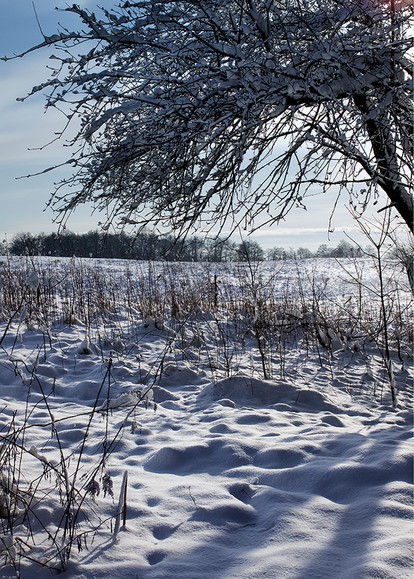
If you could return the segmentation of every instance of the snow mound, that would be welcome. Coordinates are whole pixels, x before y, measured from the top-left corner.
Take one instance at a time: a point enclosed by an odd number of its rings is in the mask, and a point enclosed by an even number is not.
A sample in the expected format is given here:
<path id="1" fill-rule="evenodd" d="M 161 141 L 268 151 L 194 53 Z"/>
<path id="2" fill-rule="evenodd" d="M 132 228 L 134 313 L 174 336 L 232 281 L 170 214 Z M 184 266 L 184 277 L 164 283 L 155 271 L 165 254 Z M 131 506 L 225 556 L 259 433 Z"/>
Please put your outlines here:
<path id="1" fill-rule="evenodd" d="M 261 407 L 281 404 L 286 405 L 279 410 L 295 410 L 304 409 L 317 411 L 326 410 L 340 412 L 339 408 L 327 401 L 322 393 L 312 390 L 299 388 L 282 381 L 270 381 L 242 376 L 233 376 L 208 385 L 203 389 L 198 398 L 201 404 L 211 404 L 217 401 L 224 406 L 231 406 L 232 402 L 240 406 L 246 406 Z"/>

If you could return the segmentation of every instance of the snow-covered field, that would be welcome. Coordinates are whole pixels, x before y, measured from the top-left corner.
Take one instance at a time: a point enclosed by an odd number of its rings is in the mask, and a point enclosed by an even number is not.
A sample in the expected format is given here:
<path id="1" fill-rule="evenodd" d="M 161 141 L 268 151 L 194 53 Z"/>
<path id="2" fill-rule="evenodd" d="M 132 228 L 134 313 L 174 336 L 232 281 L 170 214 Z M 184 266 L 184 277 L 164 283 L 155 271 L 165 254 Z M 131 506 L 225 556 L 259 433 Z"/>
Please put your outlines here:
<path id="1" fill-rule="evenodd" d="M 413 577 L 412 356 L 412 300 L 400 266 L 387 264 L 382 299 L 375 264 L 367 260 L 351 261 L 313 260 L 255 265 L 169 264 L 16 258 L 2 260 L 0 270 L 3 295 L 0 299 L 0 524 L 1 577 L 44 578 L 64 568 L 63 577 L 145 579 L 331 579 L 401 579 Z M 391 384 L 397 392 L 397 404 L 392 407 Z"/>

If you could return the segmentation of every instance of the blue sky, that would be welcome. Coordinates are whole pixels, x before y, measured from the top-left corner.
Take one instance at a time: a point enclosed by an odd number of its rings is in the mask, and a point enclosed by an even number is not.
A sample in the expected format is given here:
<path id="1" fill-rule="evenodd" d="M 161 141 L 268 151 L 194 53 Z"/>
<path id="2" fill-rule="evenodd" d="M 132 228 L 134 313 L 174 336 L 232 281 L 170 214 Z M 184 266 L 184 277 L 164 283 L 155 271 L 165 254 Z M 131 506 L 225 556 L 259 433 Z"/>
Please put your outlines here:
<path id="1" fill-rule="evenodd" d="M 53 139 L 54 133 L 62 127 L 63 117 L 57 113 L 49 112 L 45 115 L 41 97 L 33 97 L 23 102 L 17 102 L 15 98 L 25 96 L 31 88 L 47 78 L 48 53 L 41 51 L 23 58 L 0 63 L 0 234 L 9 236 L 21 232 L 39 233 L 56 231 L 57 227 L 53 222 L 54 213 L 46 205 L 54 188 L 54 183 L 65 175 L 61 170 L 30 178 L 17 178 L 41 171 L 66 159 L 68 150 L 63 147 L 61 141 L 42 150 L 38 149 Z M 328 233 L 329 217 L 335 197 L 334 191 L 331 196 L 316 196 L 310 202 L 307 211 L 299 209 L 291 213 L 283 223 L 270 229 L 264 229 L 254 234 L 253 238 L 266 248 L 275 246 L 292 247 L 307 247 L 314 250 L 322 243 L 336 243 L 345 236 L 345 231 L 354 238 L 358 238 L 358 234 L 345 207 L 346 197 L 340 202 L 333 219 L 334 233 Z M 18 53 L 42 41 L 31 0 L 2 0 L 0 27 L 0 56 Z M 36 11 L 44 33 L 50 35 L 55 32 L 58 20 L 70 27 L 71 22 L 75 27 L 76 18 L 72 15 L 55 11 L 52 6 L 66 7 L 67 2 L 48 0 L 35 0 Z M 100 215 L 91 216 L 90 207 L 82 207 L 77 210 L 70 219 L 68 226 L 72 231 L 83 232 L 96 228 Z M 78 4 L 91 7 L 95 5 L 95 0 L 76 0 Z M 105 0 L 106 6 L 111 4 L 110 0 Z"/>
<path id="2" fill-rule="evenodd" d="M 61 143 L 48 147 L 42 151 L 36 150 L 52 140 L 55 131 L 62 127 L 63 117 L 57 113 L 44 115 L 44 102 L 41 97 L 30 98 L 24 102 L 16 102 L 17 97 L 24 97 L 31 88 L 47 78 L 48 55 L 44 52 L 37 52 L 24 58 L 0 63 L 0 201 L 2 209 L 0 215 L 0 235 L 28 231 L 33 233 L 56 231 L 57 227 L 53 222 L 54 212 L 45 209 L 54 185 L 63 175 L 62 171 L 53 172 L 37 177 L 20 179 L 19 177 L 41 171 L 50 166 L 63 161 L 67 154 Z M 2 0 L 2 6 L 0 24 L 0 56 L 14 54 L 42 41 L 31 0 Z M 54 2 L 49 0 L 36 0 L 35 4 L 38 17 L 46 34 L 55 32 L 57 20 L 63 20 L 62 15 L 53 10 Z M 73 231 L 86 231 L 95 227 L 98 219 L 89 217 L 90 210 L 81 209 L 71 224 Z M 56 2 L 56 5 L 65 6 L 66 2 Z"/>

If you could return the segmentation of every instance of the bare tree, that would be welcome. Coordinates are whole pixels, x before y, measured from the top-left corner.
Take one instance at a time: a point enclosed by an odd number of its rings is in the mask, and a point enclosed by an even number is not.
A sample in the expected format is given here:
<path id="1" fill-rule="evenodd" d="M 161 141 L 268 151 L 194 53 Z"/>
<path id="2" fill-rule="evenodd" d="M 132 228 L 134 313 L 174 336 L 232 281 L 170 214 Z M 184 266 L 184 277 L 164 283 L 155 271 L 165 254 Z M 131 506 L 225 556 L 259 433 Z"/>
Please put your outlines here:
<path id="1" fill-rule="evenodd" d="M 98 14 L 75 5 L 64 10 L 79 16 L 81 24 L 77 32 L 61 27 L 56 35 L 44 36 L 43 41 L 20 56 L 43 47 L 54 47 L 52 76 L 30 93 L 46 93 L 46 106 L 64 109 L 69 124 L 80 117 L 80 126 L 69 163 L 73 166 L 72 177 L 59 184 L 50 202 L 63 222 L 79 204 L 90 201 L 107 213 L 109 222 L 142 226 L 151 223 L 172 227 L 179 233 L 202 224 L 254 228 L 257 222 L 271 224 L 284 217 L 293 206 L 306 206 L 307 196 L 333 188 L 349 193 L 351 205 L 361 211 L 383 191 L 412 232 L 413 228 L 413 69 L 409 51 L 412 47 L 413 4 L 405 0 L 197 0 L 176 1 L 145 0 L 121 2 L 111 10 L 100 9 Z"/>

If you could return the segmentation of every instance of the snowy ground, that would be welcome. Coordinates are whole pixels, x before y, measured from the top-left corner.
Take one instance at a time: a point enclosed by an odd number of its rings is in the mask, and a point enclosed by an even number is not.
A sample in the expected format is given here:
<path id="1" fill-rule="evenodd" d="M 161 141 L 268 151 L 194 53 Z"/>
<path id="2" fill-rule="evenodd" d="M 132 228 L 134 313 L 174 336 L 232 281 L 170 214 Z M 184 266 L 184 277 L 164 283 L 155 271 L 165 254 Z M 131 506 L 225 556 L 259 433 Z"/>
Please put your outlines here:
<path id="1" fill-rule="evenodd" d="M 99 276 L 124 296 L 108 315 L 88 321 L 73 308 L 68 312 L 63 295 L 55 295 L 54 314 L 67 316 L 52 320 L 52 307 L 35 317 L 43 302 L 34 282 L 19 302 L 19 315 L 0 324 L 1 474 L 0 495 L 2 567 L 0 577 L 45 578 L 66 563 L 64 576 L 74 578 L 177 579 L 334 578 L 349 579 L 407 579 L 413 576 L 412 356 L 410 344 L 404 343 L 394 365 L 399 404 L 393 409 L 378 349 L 360 330 L 346 340 L 336 330 L 327 349 L 303 330 L 306 321 L 295 322 L 294 335 L 277 346 L 266 341 L 265 365 L 271 379 L 263 379 L 263 361 L 256 335 L 239 332 L 224 304 L 241 279 L 230 266 L 208 271 L 209 284 L 216 273 L 211 300 L 218 307 L 214 314 L 195 302 L 186 316 L 143 317 L 144 292 L 124 305 L 131 286 L 146 284 L 132 267 L 117 286 L 122 263 L 99 263 Z M 302 300 L 349 303 L 358 292 L 354 284 L 343 284 L 343 271 L 332 261 L 311 265 L 321 284 L 315 292 L 315 278 L 298 288 L 295 265 L 277 265 L 277 284 L 267 269 L 258 283 L 261 289 L 277 285 L 278 295 Z M 202 276 L 203 266 L 174 266 L 170 278 Z M 368 289 L 375 286 L 375 269 L 364 266 Z M 13 263 L 13 269 L 23 268 L 25 280 L 38 265 Z M 163 288 L 168 286 L 164 269 L 153 277 Z M 401 290 L 399 311 L 409 305 L 409 294 Z M 372 292 L 368 295 L 369 311 L 379 311 Z M 127 472 L 126 499 L 118 502 Z M 182 311 L 169 292 L 169 308 Z M 230 331 L 243 338 L 238 348 Z M 62 267 L 52 261 L 48 274 Z M 72 548 L 68 563 L 64 554 L 69 544 Z M 91 303 L 99 298 L 85 289 Z"/>

